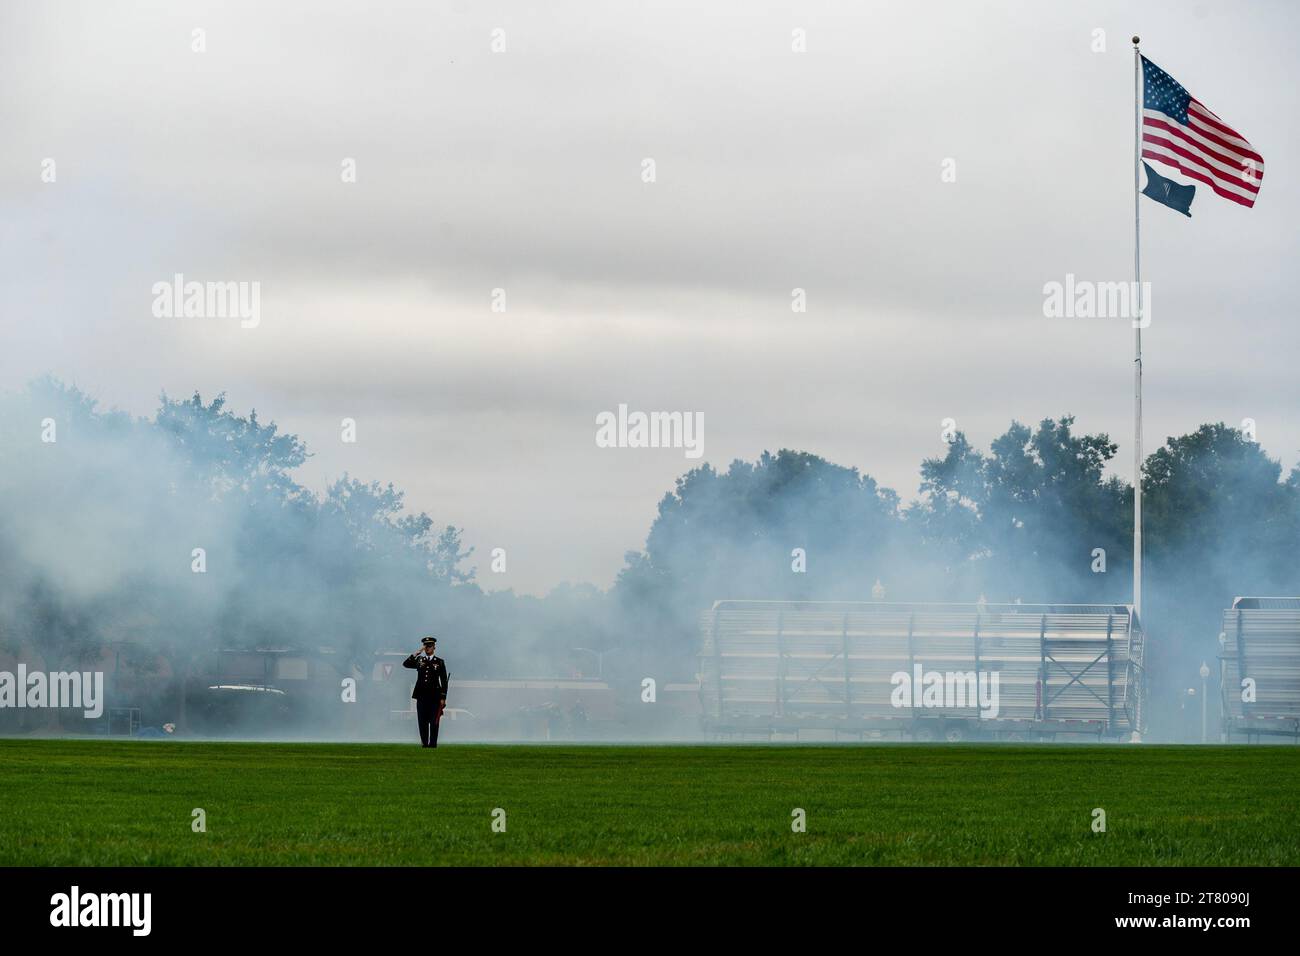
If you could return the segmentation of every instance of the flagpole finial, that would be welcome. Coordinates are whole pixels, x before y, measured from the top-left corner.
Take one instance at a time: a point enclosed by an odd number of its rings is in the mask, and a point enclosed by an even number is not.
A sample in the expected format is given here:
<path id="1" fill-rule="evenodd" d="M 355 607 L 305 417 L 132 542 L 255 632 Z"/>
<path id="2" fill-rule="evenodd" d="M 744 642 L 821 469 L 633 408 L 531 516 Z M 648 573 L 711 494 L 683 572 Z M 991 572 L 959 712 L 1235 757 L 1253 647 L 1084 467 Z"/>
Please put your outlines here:
<path id="1" fill-rule="evenodd" d="M 1136 35 L 1132 37 L 1132 42 L 1136 47 L 1140 42 L 1140 37 Z"/>

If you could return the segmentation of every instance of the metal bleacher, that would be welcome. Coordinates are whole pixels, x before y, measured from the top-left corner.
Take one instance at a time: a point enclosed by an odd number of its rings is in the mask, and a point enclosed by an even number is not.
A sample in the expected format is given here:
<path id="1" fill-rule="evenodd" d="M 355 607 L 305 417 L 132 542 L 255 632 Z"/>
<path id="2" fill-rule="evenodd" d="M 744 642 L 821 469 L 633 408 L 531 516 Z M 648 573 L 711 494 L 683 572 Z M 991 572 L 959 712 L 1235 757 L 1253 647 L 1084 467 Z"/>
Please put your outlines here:
<path id="1" fill-rule="evenodd" d="M 814 729 L 856 732 L 887 731 L 922 739 L 1012 736 L 1019 739 L 1074 732 L 1120 735 L 1141 729 L 1142 636 L 1130 607 L 1123 605 L 915 604 L 872 602 L 727 601 L 718 601 L 702 618 L 701 691 L 706 729 L 719 734 L 781 732 Z M 993 720 L 971 705 L 936 712 L 898 705 L 891 697 L 893 675 L 921 670 L 998 675 L 1000 702 Z"/>
<path id="2" fill-rule="evenodd" d="M 1290 736 L 1300 741 L 1300 597 L 1237 597 L 1223 616 L 1220 663 L 1225 735 L 1231 740 L 1236 733 L 1254 740 L 1263 735 Z"/>

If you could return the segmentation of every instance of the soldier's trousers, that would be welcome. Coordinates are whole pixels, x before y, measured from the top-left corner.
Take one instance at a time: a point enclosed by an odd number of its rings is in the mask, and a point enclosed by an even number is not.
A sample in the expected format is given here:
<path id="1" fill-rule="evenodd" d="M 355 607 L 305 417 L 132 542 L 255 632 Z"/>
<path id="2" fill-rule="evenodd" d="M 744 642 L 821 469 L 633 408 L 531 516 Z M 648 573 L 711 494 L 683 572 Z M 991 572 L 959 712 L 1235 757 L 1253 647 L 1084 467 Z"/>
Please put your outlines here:
<path id="1" fill-rule="evenodd" d="M 422 745 L 428 747 L 437 747 L 438 721 L 437 715 L 440 701 L 436 698 L 416 698 L 417 721 Z"/>

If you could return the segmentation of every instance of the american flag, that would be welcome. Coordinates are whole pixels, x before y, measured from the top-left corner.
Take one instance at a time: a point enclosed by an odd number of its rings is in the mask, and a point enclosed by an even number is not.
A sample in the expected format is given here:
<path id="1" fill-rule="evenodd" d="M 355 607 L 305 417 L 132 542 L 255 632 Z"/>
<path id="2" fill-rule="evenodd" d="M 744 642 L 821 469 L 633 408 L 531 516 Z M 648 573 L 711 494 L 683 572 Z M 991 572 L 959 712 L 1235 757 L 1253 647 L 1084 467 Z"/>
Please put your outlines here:
<path id="1" fill-rule="evenodd" d="M 1218 195 L 1247 207 L 1253 207 L 1261 184 L 1264 168 L 1263 160 L 1246 139 L 1228 126 L 1167 73 L 1144 56 L 1142 62 L 1144 78 L 1142 157 L 1173 167 L 1187 177 L 1210 186 Z"/>

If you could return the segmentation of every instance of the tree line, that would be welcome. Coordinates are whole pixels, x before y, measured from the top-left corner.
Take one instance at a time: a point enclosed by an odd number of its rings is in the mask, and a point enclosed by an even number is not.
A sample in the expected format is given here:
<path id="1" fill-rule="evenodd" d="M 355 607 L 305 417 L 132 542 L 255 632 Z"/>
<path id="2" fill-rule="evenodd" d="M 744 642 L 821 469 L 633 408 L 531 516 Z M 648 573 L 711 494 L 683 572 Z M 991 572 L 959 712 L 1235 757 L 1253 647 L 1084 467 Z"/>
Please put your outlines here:
<path id="1" fill-rule="evenodd" d="M 104 409 L 74 386 L 46 378 L 0 400 L 0 443 L 7 453 L 0 479 L 0 653 L 38 652 L 52 670 L 116 651 L 119 661 L 146 670 L 162 659 L 179 676 L 217 647 L 333 648 L 342 667 L 360 665 L 428 630 L 455 636 L 458 676 L 520 677 L 597 672 L 611 679 L 692 678 L 700 613 L 720 598 L 870 600 L 883 588 L 887 601 L 1127 603 L 1131 595 L 1132 486 L 1107 470 L 1118 449 L 1106 434 L 1080 434 L 1071 415 L 1011 426 L 982 451 L 957 432 L 940 455 L 920 463 L 920 495 L 908 502 L 861 471 L 803 451 L 781 450 L 719 469 L 707 464 L 689 470 L 663 497 L 642 548 L 629 552 L 612 588 L 566 583 L 541 598 L 480 588 L 462 529 L 408 510 L 399 488 L 344 475 L 318 493 L 295 477 L 310 453 L 303 441 L 256 414 L 232 411 L 224 397 L 162 398 L 148 419 Z M 1300 467 L 1289 472 L 1240 431 L 1217 422 L 1168 440 L 1146 459 L 1143 475 L 1148 665 L 1160 693 L 1173 694 L 1202 658 L 1213 659 L 1218 614 L 1236 594 L 1300 594 Z"/>

